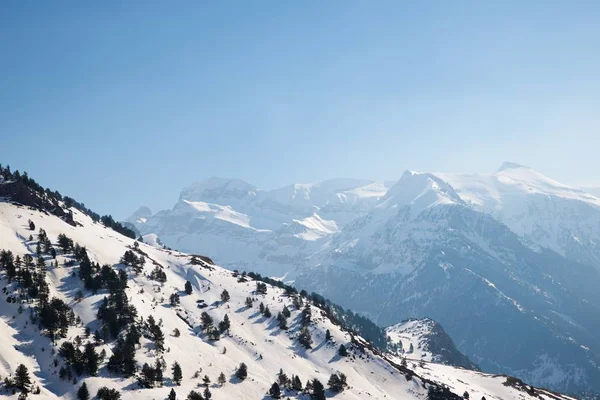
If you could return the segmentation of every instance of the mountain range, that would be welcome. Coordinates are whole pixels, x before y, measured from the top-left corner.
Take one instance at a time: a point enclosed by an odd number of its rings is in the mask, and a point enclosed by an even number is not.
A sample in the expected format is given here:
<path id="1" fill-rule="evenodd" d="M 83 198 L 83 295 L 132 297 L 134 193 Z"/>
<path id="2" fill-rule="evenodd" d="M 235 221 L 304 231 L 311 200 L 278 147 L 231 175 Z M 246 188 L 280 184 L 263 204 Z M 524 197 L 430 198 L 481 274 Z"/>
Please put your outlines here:
<path id="1" fill-rule="evenodd" d="M 600 390 L 600 344 L 596 338 L 600 325 L 600 246 L 600 200 L 592 194 L 555 181 L 527 167 L 507 161 L 494 174 L 462 174 L 405 172 L 397 182 L 380 182 L 357 179 L 338 179 L 312 184 L 296 184 L 267 192 L 237 179 L 212 178 L 185 188 L 173 209 L 153 213 L 143 207 L 127 220 L 142 235 L 155 235 L 165 246 L 187 252 L 209 254 L 216 262 L 228 268 L 258 272 L 322 294 L 386 327 L 410 318 L 431 318 L 441 324 L 459 349 L 485 371 L 515 375 L 535 384 L 573 393 Z"/>
<path id="2" fill-rule="evenodd" d="M 154 234 L 144 236 L 154 242 L 136 240 L 134 234 L 108 216 L 100 217 L 74 200 L 39 185 L 29 177 L 0 169 L 0 280 L 3 296 L 0 306 L 0 395 L 6 398 L 73 399 L 157 399 L 276 399 L 280 398 L 399 399 L 462 400 L 470 398 L 569 400 L 574 398 L 532 386 L 514 377 L 483 373 L 459 352 L 441 327 L 431 320 L 410 320 L 387 329 L 390 345 L 371 342 L 360 334 L 375 337 L 382 334 L 369 320 L 343 309 L 316 293 L 310 294 L 256 273 L 221 268 L 205 255 L 188 254 L 166 248 Z M 232 212 L 232 207 L 224 206 L 220 209 Z"/>

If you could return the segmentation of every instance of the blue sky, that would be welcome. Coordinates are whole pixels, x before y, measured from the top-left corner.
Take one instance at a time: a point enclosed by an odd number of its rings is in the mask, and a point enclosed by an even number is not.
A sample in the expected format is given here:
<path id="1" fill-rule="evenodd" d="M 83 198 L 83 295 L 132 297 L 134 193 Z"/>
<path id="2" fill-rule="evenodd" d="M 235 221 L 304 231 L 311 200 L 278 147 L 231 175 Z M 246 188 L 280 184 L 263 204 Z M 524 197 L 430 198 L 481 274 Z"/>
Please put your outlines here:
<path id="1" fill-rule="evenodd" d="M 27 172 L 42 184 L 74 197 L 95 210 L 124 218 L 142 203 L 155 209 L 172 207 L 182 186 L 210 176 L 238 177 L 265 188 L 337 177 L 398 179 L 405 169 L 457 172 L 492 172 L 505 160 L 514 160 L 567 183 L 600 183 L 600 2 L 531 1 L 523 2 L 501 1 L 373 2 L 359 1 L 147 2 L 0 2 L 0 162 Z"/>

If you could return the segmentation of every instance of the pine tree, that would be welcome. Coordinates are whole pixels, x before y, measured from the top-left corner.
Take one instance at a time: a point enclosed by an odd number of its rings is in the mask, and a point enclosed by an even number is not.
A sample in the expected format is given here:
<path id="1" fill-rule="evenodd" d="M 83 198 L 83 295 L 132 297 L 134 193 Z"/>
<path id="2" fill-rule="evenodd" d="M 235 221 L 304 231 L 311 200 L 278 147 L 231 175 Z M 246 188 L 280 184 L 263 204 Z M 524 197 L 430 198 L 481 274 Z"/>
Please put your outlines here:
<path id="1" fill-rule="evenodd" d="M 230 328 L 230 321 L 228 316 L 227 313 L 224 317 L 223 322 L 222 320 L 219 324 L 219 331 L 222 333 L 228 332 Z"/>
<path id="2" fill-rule="evenodd" d="M 210 384 L 210 378 L 206 374 L 203 378 L 203 383 L 207 388 Z"/>
<path id="3" fill-rule="evenodd" d="M 338 374 L 340 375 L 334 373 L 330 377 L 329 381 L 328 382 L 329 389 L 334 392 L 338 393 L 344 390 L 344 389 L 347 384 L 346 380 L 346 376 L 342 373 Z"/>
<path id="4" fill-rule="evenodd" d="M 287 330 L 288 328 L 287 324 L 287 320 L 285 316 L 281 313 L 278 313 L 277 317 L 278 323 L 279 328 L 282 330 Z"/>
<path id="5" fill-rule="evenodd" d="M 251 308 L 253 304 L 253 302 L 251 297 L 247 297 L 245 303 L 246 307 Z"/>
<path id="6" fill-rule="evenodd" d="M 288 377 L 284 372 L 282 368 L 280 368 L 280 370 L 277 375 L 277 382 L 280 386 L 281 387 L 288 387 L 290 383 L 290 379 Z"/>
<path id="7" fill-rule="evenodd" d="M 294 391 L 298 392 L 302 390 L 302 383 L 299 377 L 297 376 L 292 376 L 292 380 L 291 386 Z"/>
<path id="8" fill-rule="evenodd" d="M 208 387 L 206 387 L 203 393 L 204 397 L 205 400 L 210 400 L 212 397 L 212 395 Z"/>
<path id="9" fill-rule="evenodd" d="M 248 374 L 247 367 L 245 363 L 241 363 L 237 370 L 235 374 L 237 378 L 241 380 L 245 380 L 246 379 Z"/>
<path id="10" fill-rule="evenodd" d="M 201 315 L 201 321 L 203 329 L 206 330 L 211 326 L 213 325 L 213 320 L 211 316 L 206 312 L 203 312 Z"/>
<path id="11" fill-rule="evenodd" d="M 227 290 L 224 289 L 222 293 L 221 294 L 221 301 L 224 303 L 228 302 L 230 300 L 230 296 Z"/>
<path id="12" fill-rule="evenodd" d="M 173 388 L 172 388 L 168 395 L 167 400 L 176 400 L 176 393 Z"/>
<path id="13" fill-rule="evenodd" d="M 325 336 L 325 340 L 328 342 L 332 340 L 332 337 L 329 329 L 327 329 L 326 332 Z"/>
<path id="14" fill-rule="evenodd" d="M 84 381 L 83 383 L 80 387 L 77 392 L 77 396 L 78 400 L 89 400 L 90 397 L 87 385 Z"/>
<path id="15" fill-rule="evenodd" d="M 27 367 L 23 364 L 20 364 L 17 368 L 15 372 L 15 376 L 14 383 L 15 386 L 21 389 L 21 391 L 27 393 L 31 384 L 31 382 Z"/>
<path id="16" fill-rule="evenodd" d="M 36 230 L 35 229 L 35 225 L 33 221 L 29 220 L 29 229 L 32 231 Z"/>
<path id="17" fill-rule="evenodd" d="M 182 371 L 181 367 L 178 362 L 174 362 L 173 366 L 172 367 L 173 381 L 178 385 L 180 385 L 181 382 L 183 377 L 182 375 Z"/>
<path id="18" fill-rule="evenodd" d="M 307 349 L 310 349 L 312 345 L 312 338 L 310 333 L 307 327 L 303 327 L 299 335 L 298 340 L 301 345 Z"/>
<path id="19" fill-rule="evenodd" d="M 191 295 L 193 290 L 192 285 L 190 281 L 186 281 L 185 286 L 185 292 L 187 295 Z"/>
<path id="20" fill-rule="evenodd" d="M 266 318 L 270 318 L 272 315 L 270 310 L 268 306 L 266 306 L 264 310 L 263 314 Z"/>
<path id="21" fill-rule="evenodd" d="M 287 318 L 289 318 L 291 316 L 291 312 L 290 311 L 286 305 L 284 305 L 282 312 L 283 316 Z"/>
<path id="22" fill-rule="evenodd" d="M 341 344 L 339 348 L 338 353 L 341 357 L 346 357 L 348 355 L 347 350 L 344 344 Z"/>
<path id="23" fill-rule="evenodd" d="M 263 314 L 265 309 L 265 307 L 263 303 L 261 302 L 259 306 L 259 310 L 261 314 Z"/>
<path id="24" fill-rule="evenodd" d="M 162 386 L 163 374 L 163 364 L 162 364 L 160 359 L 157 358 L 154 367 L 154 381 L 156 385 L 161 386 Z"/>
<path id="25" fill-rule="evenodd" d="M 100 362 L 99 356 L 95 349 L 93 344 L 89 341 L 85 346 L 84 353 L 84 357 L 88 373 L 92 376 L 96 376 L 98 370 L 98 366 Z"/>
<path id="26" fill-rule="evenodd" d="M 312 389 L 311 399 L 316 400 L 324 400 L 326 399 L 324 387 L 322 383 L 317 379 L 314 379 L 312 382 L 313 391 Z"/>
<path id="27" fill-rule="evenodd" d="M 191 391 L 190 391 L 187 397 L 187 400 L 204 400 L 204 399 L 200 393 L 193 390 Z"/>
<path id="28" fill-rule="evenodd" d="M 224 374 L 224 373 L 221 372 L 218 378 L 218 381 L 217 381 L 220 386 L 223 386 L 226 382 L 226 378 Z"/>
<path id="29" fill-rule="evenodd" d="M 274 382 L 271 387 L 269 391 L 269 395 L 274 399 L 280 399 L 281 397 L 281 390 L 279 384 L 276 382 Z"/>

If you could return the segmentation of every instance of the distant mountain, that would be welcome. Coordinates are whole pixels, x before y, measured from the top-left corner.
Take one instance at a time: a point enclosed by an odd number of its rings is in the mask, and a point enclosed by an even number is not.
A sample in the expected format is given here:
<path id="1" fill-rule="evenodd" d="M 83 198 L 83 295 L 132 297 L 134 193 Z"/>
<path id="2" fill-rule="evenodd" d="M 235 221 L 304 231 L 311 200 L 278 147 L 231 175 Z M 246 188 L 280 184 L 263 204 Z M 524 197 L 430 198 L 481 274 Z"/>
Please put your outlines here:
<path id="1" fill-rule="evenodd" d="M 506 225 L 514 232 L 528 241 L 537 245 L 551 249 L 570 259 L 600 267 L 600 199 L 582 190 L 573 188 L 546 177 L 529 168 L 513 163 L 504 163 L 496 173 L 490 175 L 446 174 L 436 174 L 455 188 L 460 197 L 476 209 L 489 214 Z"/>
<path id="2" fill-rule="evenodd" d="M 300 287 L 322 293 L 357 312 L 367 315 L 384 327 L 409 318 L 431 317 L 440 322 L 455 341 L 457 348 L 486 371 L 513 374 L 540 385 L 571 392 L 600 389 L 600 345 L 595 335 L 600 329 L 600 298 L 597 288 L 600 284 L 600 198 L 562 184 L 516 163 L 504 163 L 496 173 L 485 175 L 405 172 L 395 184 L 343 179 L 308 185 L 295 184 L 275 191 L 262 191 L 249 184 L 226 180 L 213 180 L 197 185 L 201 190 L 185 189 L 174 209 L 159 212 L 136 226 L 143 234 L 154 233 L 169 247 L 194 252 L 205 252 L 230 269 L 253 270 L 293 282 Z"/>

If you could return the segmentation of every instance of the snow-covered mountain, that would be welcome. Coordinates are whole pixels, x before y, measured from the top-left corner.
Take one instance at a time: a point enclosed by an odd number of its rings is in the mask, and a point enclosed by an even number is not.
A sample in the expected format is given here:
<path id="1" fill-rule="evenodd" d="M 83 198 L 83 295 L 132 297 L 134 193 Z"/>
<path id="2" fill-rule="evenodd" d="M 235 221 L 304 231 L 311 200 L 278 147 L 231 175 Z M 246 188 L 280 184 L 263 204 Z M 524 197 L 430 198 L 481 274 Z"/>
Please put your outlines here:
<path id="1" fill-rule="evenodd" d="M 595 196 L 581 190 L 573 188 L 546 177 L 531 169 L 514 163 L 504 163 L 496 173 L 490 175 L 476 174 L 436 174 L 455 188 L 461 198 L 476 209 L 489 214 L 506 225 L 515 233 L 534 244 L 551 249 L 568 258 L 600 267 L 600 199 Z"/>
<path id="2" fill-rule="evenodd" d="M 496 173 L 477 175 L 405 172 L 396 184 L 351 180 L 336 180 L 310 185 L 293 185 L 274 191 L 262 191 L 251 185 L 228 180 L 212 180 L 194 186 L 214 188 L 209 191 L 185 189 L 174 209 L 157 213 L 135 227 L 143 233 L 156 233 L 168 247 L 209 254 L 226 267 L 250 270 L 295 281 L 298 286 L 326 294 L 335 301 L 367 315 L 385 326 L 410 318 L 432 317 L 441 323 L 462 351 L 485 370 L 516 375 L 535 383 L 573 392 L 600 388 L 598 371 L 600 348 L 594 333 L 600 328 L 599 313 L 600 302 L 596 290 L 599 284 L 600 200 L 587 192 L 564 185 L 516 163 L 504 163 Z M 198 201 L 211 205 L 191 206 Z M 229 186 L 235 187 L 234 194 L 228 194 Z"/>
<path id="3" fill-rule="evenodd" d="M 296 278 L 298 286 L 325 293 L 332 299 L 369 316 L 382 325 L 393 324 L 407 317 L 430 317 L 441 323 L 455 341 L 459 349 L 485 370 L 514 374 L 536 383 L 564 390 L 575 391 L 597 388 L 600 378 L 598 367 L 600 346 L 595 333 L 600 325 L 600 296 L 597 288 L 600 281 L 598 268 L 569 260 L 554 251 L 538 246 L 534 246 L 487 213 L 480 212 L 462 199 L 453 188 L 435 175 L 407 172 L 371 212 L 347 225 L 343 231 L 332 237 L 319 253 L 313 257 L 314 265 Z"/>
<path id="4" fill-rule="evenodd" d="M 343 316 L 333 315 L 330 307 L 317 298 L 299 295 L 284 285 L 261 284 L 257 275 L 243 275 L 209 263 L 207 257 L 193 256 L 143 243 L 122 235 L 74 208 L 68 209 L 54 192 L 38 193 L 21 184 L 3 188 L 5 197 L 0 201 L 0 283 L 4 295 L 0 308 L 0 375 L 8 378 L 0 388 L 0 396 L 16 399 L 23 387 L 32 390 L 31 398 L 74 398 L 84 385 L 92 396 L 98 392 L 98 398 L 165 398 L 171 392 L 180 399 L 195 391 L 197 398 L 230 399 L 278 398 L 277 391 L 290 398 L 316 398 L 333 397 L 343 399 L 461 399 L 465 391 L 475 398 L 523 399 L 530 398 L 561 400 L 569 397 L 529 386 L 516 379 L 430 363 L 405 363 L 393 355 L 382 353 L 365 340 L 345 328 Z M 39 204 L 53 204 L 52 210 L 15 203 L 16 198 Z M 318 382 L 330 387 L 321 397 Z M 289 383 L 279 372 L 299 378 Z M 245 375 L 240 367 L 242 363 L 247 367 Z M 310 379 L 313 387 L 304 387 Z"/>
<path id="5" fill-rule="evenodd" d="M 423 361 L 462 367 L 471 370 L 478 370 L 478 366 L 472 362 L 463 354 L 457 350 L 451 338 L 447 334 L 439 323 L 429 318 L 421 319 L 409 319 L 386 328 L 386 333 L 390 341 L 390 348 L 396 356 L 403 357 L 410 360 Z"/>

